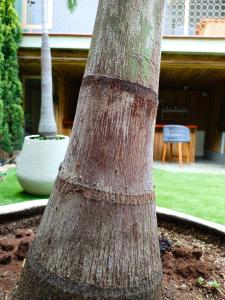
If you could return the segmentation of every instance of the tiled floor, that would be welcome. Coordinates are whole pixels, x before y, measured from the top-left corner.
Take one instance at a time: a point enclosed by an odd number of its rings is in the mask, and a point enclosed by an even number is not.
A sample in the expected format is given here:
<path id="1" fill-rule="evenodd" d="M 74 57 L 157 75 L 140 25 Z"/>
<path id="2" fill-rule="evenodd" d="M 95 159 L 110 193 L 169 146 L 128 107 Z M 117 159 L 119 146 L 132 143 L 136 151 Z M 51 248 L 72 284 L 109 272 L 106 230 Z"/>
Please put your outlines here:
<path id="1" fill-rule="evenodd" d="M 178 163 L 166 163 L 162 164 L 162 163 L 158 161 L 154 161 L 154 167 L 156 168 L 165 170 L 173 172 L 181 172 L 200 173 L 205 173 L 214 174 L 225 175 L 225 164 L 216 164 L 210 161 L 202 159 L 198 160 L 196 160 L 196 162 L 189 165 L 185 164 L 184 163 L 182 167 L 180 167 Z"/>

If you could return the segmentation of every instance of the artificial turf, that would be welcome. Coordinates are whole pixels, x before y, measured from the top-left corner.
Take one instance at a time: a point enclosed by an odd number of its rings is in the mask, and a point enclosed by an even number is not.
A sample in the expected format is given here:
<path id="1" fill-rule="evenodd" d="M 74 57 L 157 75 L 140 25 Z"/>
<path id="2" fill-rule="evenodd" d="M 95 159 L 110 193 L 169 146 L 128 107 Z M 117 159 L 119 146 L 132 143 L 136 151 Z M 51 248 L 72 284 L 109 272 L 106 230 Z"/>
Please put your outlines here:
<path id="1" fill-rule="evenodd" d="M 154 171 L 154 181 L 156 189 L 157 204 L 158 206 L 167 208 L 192 215 L 200 218 L 225 225 L 225 175 L 220 175 L 197 173 L 177 173 L 156 169 Z"/>
<path id="2" fill-rule="evenodd" d="M 196 173 L 188 173 L 170 172 L 158 169 L 154 169 L 154 182 L 156 187 L 157 205 L 161 207 L 169 208 L 177 211 L 182 212 L 207 220 L 219 223 L 225 225 L 225 175 L 219 175 Z M 11 204 L 36 199 L 43 199 L 43 197 L 34 196 L 24 192 L 23 191 L 16 177 L 16 173 L 15 169 L 10 169 L 6 176 L 0 184 L 0 205 Z"/>
<path id="3" fill-rule="evenodd" d="M 7 170 L 7 175 L 3 177 L 1 181 L 0 182 L 0 206 L 10 204 L 22 202 L 32 200 L 42 199 L 45 197 L 41 196 L 37 196 L 29 194 L 24 192 L 18 181 L 16 176 L 16 172 L 15 168 L 14 168 Z"/>

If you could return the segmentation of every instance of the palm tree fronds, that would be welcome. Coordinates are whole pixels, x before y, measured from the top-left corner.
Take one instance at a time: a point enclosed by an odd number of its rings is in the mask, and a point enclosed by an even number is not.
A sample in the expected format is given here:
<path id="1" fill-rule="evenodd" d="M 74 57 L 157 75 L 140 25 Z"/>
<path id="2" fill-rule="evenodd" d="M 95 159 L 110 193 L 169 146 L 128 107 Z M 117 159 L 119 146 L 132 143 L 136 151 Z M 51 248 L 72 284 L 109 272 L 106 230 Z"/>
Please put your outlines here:
<path id="1" fill-rule="evenodd" d="M 77 0 L 67 0 L 67 5 L 69 10 L 72 12 L 74 11 L 77 5 Z"/>

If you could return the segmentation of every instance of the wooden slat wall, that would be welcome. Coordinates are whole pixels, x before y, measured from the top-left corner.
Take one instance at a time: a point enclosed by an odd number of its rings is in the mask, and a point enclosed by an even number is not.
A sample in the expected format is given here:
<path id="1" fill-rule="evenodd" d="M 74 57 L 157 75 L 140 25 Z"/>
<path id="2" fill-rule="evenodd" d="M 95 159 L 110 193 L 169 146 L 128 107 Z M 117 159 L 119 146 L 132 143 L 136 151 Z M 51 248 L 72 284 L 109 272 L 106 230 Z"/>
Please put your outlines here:
<path id="1" fill-rule="evenodd" d="M 220 144 L 221 134 L 217 127 L 220 109 L 223 98 L 223 92 L 212 92 L 204 94 L 199 91 L 171 90 L 161 90 L 159 94 L 160 100 L 160 104 L 158 114 L 157 123 L 163 124 L 163 120 L 160 119 L 161 114 L 160 113 L 161 108 L 166 102 L 171 108 L 175 105 L 186 105 L 188 111 L 186 120 L 184 120 L 182 124 L 191 125 L 198 125 L 198 130 L 202 130 L 206 132 L 205 141 L 205 148 L 210 151 L 218 152 L 220 148 Z M 58 112 L 58 124 L 59 132 L 63 134 L 69 135 L 73 124 L 63 125 L 63 120 L 73 120 L 70 115 L 71 107 L 75 105 L 76 100 L 78 96 L 78 88 L 75 92 L 73 85 L 61 77 L 58 80 L 59 97 Z M 162 129 L 157 129 L 156 132 L 154 154 L 155 159 L 159 160 L 161 159 L 162 139 Z M 192 131 L 192 149 L 195 147 L 195 136 Z M 191 156 L 191 161 L 194 161 L 193 150 Z M 177 123 L 175 119 L 173 123 Z M 175 154 L 176 156 L 176 149 Z"/>
<path id="2" fill-rule="evenodd" d="M 209 94 L 203 92 L 197 91 L 173 90 L 160 90 L 159 96 L 160 102 L 157 123 L 160 123 L 164 124 L 164 120 L 161 119 L 161 110 L 165 104 L 172 108 L 175 106 L 180 107 L 185 105 L 187 109 L 187 114 L 181 114 L 177 113 L 177 117 L 174 113 L 174 122 L 183 125 L 197 125 L 199 130 L 206 130 L 208 125 L 207 124 L 208 117 L 207 116 L 209 101 Z M 178 122 L 175 122 L 177 118 Z M 182 119 L 181 123 L 179 121 Z"/>
<path id="3" fill-rule="evenodd" d="M 180 105 L 185 104 L 188 109 L 188 113 L 186 117 L 182 116 L 178 121 L 184 124 L 190 124 L 197 125 L 199 130 L 204 130 L 206 133 L 205 147 L 210 151 L 218 152 L 220 147 L 221 133 L 217 128 L 220 106 L 225 92 L 219 92 L 218 89 L 224 86 L 225 78 L 225 61 L 224 56 L 210 55 L 184 55 L 178 54 L 162 53 L 160 83 L 160 91 L 159 95 L 162 102 L 167 102 L 171 107 L 178 103 Z M 67 125 L 63 124 L 63 119 L 71 119 L 70 113 L 71 107 L 74 107 L 78 92 L 74 88 L 77 82 L 82 79 L 82 75 L 87 58 L 88 51 L 68 50 L 60 50 L 52 49 L 53 74 L 58 78 L 58 92 L 59 100 L 55 105 L 57 120 L 60 133 L 69 134 L 71 130 L 71 124 Z M 40 49 L 29 49 L 21 48 L 18 53 L 21 76 L 40 76 Z M 157 123 L 164 123 L 160 118 L 160 104 Z M 203 96 L 204 90 L 216 90 L 207 93 L 207 95 Z M 188 90 L 184 90 L 185 85 L 189 86 Z"/>
<path id="4" fill-rule="evenodd" d="M 221 133 L 218 128 L 218 123 L 219 115 L 223 99 L 225 93 L 223 90 L 206 92 L 202 91 L 176 90 L 160 90 L 159 96 L 160 102 L 157 123 L 165 124 L 161 118 L 161 114 L 160 112 L 165 103 L 171 107 L 178 106 L 184 104 L 186 105 L 188 111 L 186 119 L 182 124 L 197 125 L 199 130 L 206 131 L 205 142 L 205 148 L 210 151 L 217 152 L 220 150 Z M 176 125 L 176 121 L 174 118 L 174 122 Z"/>
<path id="5" fill-rule="evenodd" d="M 221 132 L 218 127 L 218 124 L 220 112 L 222 105 L 223 100 L 225 96 L 225 93 L 222 91 L 218 92 L 212 92 L 209 94 L 210 98 L 210 102 L 209 103 L 207 117 L 208 121 L 207 125 L 207 132 L 205 145 L 207 150 L 214 152 L 218 152 L 220 151 L 221 133 Z"/>
<path id="6" fill-rule="evenodd" d="M 198 130 L 202 130 L 206 132 L 205 141 L 205 148 L 209 151 L 216 152 L 220 152 L 221 133 L 218 128 L 218 121 L 223 98 L 225 94 L 224 91 L 213 91 L 203 94 L 203 91 L 175 90 L 167 90 L 161 89 L 159 95 L 160 102 L 157 121 L 158 124 L 164 124 L 163 120 L 160 119 L 161 115 L 160 110 L 166 102 L 171 108 L 175 105 L 179 106 L 186 105 L 188 112 L 186 118 L 182 120 L 182 124 L 193 125 L 198 125 Z M 71 83 L 60 74 L 55 74 L 57 85 L 57 89 L 58 101 L 54 104 L 59 133 L 69 135 L 72 127 L 72 123 L 67 125 L 63 124 L 63 120 L 73 121 L 73 107 L 75 108 L 78 97 L 80 81 L 75 84 Z M 161 133 L 156 137 L 154 155 L 157 159 L 161 159 L 162 135 Z M 173 123 L 177 123 L 175 119 Z"/>
<path id="7" fill-rule="evenodd" d="M 58 109 L 58 129 L 59 133 L 67 135 L 70 135 L 72 127 L 72 123 L 74 118 L 76 108 L 79 92 L 80 83 L 74 84 L 71 83 L 67 80 L 66 80 L 62 76 L 58 77 L 58 94 L 59 98 Z M 64 122 L 65 120 L 67 121 L 71 121 L 71 124 L 67 125 L 66 126 Z"/>

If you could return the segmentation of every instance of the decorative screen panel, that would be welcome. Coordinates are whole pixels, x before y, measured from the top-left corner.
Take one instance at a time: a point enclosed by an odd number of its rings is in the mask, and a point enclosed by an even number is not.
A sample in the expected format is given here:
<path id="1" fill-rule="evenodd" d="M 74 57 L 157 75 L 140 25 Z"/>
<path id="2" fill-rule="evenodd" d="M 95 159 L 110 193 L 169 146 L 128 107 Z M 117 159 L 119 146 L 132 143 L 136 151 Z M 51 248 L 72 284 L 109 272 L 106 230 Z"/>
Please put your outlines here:
<path id="1" fill-rule="evenodd" d="M 199 36 L 225 37 L 225 0 L 167 0 L 166 2 L 163 29 L 163 35 L 174 35 L 180 36 L 184 35 Z M 66 0 L 48 0 L 49 6 L 49 28 L 51 33 L 65 33 L 92 34 L 96 12 L 97 10 L 98 0 L 80 0 L 73 14 L 69 12 L 66 4 Z M 35 32 L 41 32 L 41 0 L 15 0 L 22 2 L 22 9 L 23 13 L 22 18 L 23 29 Z"/>
<path id="2" fill-rule="evenodd" d="M 185 6 L 185 0 L 173 0 L 171 1 L 167 1 L 165 11 L 163 27 L 163 34 L 166 35 L 183 35 L 184 29 Z"/>
<path id="3" fill-rule="evenodd" d="M 189 29 L 188 31 L 189 35 L 194 35 L 215 36 L 225 36 L 225 0 L 190 0 L 189 17 Z"/>
<path id="4" fill-rule="evenodd" d="M 225 37 L 225 0 L 167 0 L 165 11 L 163 30 L 163 35 L 193 35 Z"/>

